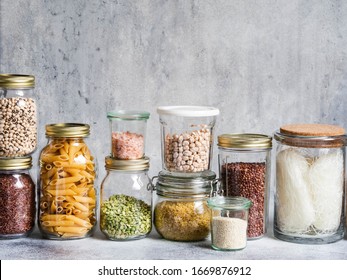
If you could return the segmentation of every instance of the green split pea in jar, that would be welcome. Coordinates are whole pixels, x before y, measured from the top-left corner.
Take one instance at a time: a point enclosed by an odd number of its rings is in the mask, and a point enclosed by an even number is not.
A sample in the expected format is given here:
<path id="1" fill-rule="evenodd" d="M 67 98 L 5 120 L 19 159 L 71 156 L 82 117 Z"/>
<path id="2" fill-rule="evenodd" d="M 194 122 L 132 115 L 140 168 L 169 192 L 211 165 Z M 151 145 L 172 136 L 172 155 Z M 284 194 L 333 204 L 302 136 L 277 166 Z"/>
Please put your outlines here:
<path id="1" fill-rule="evenodd" d="M 107 173 L 101 184 L 100 223 L 100 228 L 102 232 L 108 239 L 117 241 L 138 239 L 146 237 L 151 231 L 152 226 L 151 203 L 152 197 L 149 178 L 147 174 L 149 167 L 149 157 L 133 160 L 122 160 L 106 157 L 105 160 Z"/>
<path id="2" fill-rule="evenodd" d="M 211 171 L 206 171 L 198 177 L 190 175 L 174 176 L 170 173 L 166 171 L 160 171 L 156 187 L 156 198 L 154 212 L 154 224 L 157 231 L 163 238 L 175 241 L 195 241 L 204 240 L 210 234 L 210 211 L 207 205 L 207 200 L 210 194 L 212 186 L 216 177 L 215 173 Z"/>

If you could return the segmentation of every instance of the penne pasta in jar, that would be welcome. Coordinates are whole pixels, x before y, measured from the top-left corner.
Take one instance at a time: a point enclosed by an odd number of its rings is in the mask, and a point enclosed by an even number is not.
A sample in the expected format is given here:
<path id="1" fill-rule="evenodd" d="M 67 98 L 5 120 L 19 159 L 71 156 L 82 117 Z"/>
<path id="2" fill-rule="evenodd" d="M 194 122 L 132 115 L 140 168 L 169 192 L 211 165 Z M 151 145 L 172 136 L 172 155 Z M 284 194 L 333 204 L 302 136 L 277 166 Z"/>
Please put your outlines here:
<path id="1" fill-rule="evenodd" d="M 46 135 L 49 140 L 47 145 L 42 150 L 40 156 L 40 174 L 39 181 L 40 191 L 39 200 L 38 226 L 43 237 L 50 239 L 71 239 L 82 238 L 90 236 L 94 231 L 96 223 L 96 196 L 95 181 L 96 175 L 94 158 L 85 142 L 85 138 L 89 135 L 89 126 L 84 124 L 64 123 L 66 124 L 54 124 L 46 126 Z"/>

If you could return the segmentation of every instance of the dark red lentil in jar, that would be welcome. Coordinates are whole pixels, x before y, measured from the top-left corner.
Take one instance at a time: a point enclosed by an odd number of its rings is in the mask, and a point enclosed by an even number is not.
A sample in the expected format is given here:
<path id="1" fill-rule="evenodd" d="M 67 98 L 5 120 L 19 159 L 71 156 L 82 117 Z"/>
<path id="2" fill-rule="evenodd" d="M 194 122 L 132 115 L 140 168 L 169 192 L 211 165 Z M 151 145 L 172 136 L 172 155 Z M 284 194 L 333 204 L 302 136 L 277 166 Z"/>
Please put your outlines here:
<path id="1" fill-rule="evenodd" d="M 32 165 L 32 157 L 24 157 L 22 158 L 18 158 L 0 159 L 0 238 L 6 239 L 24 237 L 28 236 L 33 230 L 35 223 L 36 204 L 35 199 L 35 184 L 32 179 L 30 172 L 30 169 Z"/>
<path id="2" fill-rule="evenodd" d="M 218 137 L 219 159 L 219 170 L 221 181 L 222 196 L 232 197 L 239 196 L 247 198 L 252 202 L 252 206 L 249 211 L 247 234 L 248 239 L 254 239 L 261 238 L 266 232 L 266 226 L 268 217 L 268 191 L 270 180 L 270 173 L 272 138 L 266 135 L 254 134 L 223 134 Z"/>

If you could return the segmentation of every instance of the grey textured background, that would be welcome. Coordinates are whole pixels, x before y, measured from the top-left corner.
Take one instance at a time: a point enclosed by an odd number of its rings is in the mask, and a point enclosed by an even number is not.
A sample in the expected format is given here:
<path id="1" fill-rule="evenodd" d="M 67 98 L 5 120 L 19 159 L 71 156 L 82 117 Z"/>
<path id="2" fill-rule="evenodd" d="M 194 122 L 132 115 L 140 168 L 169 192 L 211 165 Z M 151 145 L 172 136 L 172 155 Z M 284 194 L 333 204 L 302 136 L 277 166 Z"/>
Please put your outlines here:
<path id="1" fill-rule="evenodd" d="M 149 111 L 151 115 L 148 125 L 147 154 L 151 159 L 150 175 L 154 176 L 161 168 L 158 116 L 155 109 L 161 105 L 206 105 L 218 107 L 221 112 L 217 122 L 216 133 L 249 132 L 272 134 L 281 124 L 297 122 L 323 122 L 346 126 L 347 76 L 347 1 L 339 0 L 328 1 L 304 0 L 261 0 L 257 1 L 237 0 L 125 1 L 107 0 L 101 1 L 73 0 L 1 0 L 0 40 L 0 72 L 35 74 L 37 80 L 36 91 L 38 97 L 40 126 L 40 149 L 45 145 L 44 124 L 58 122 L 82 122 L 92 124 L 90 143 L 99 162 L 100 179 L 105 175 L 103 159 L 110 151 L 109 127 L 105 112 L 116 109 L 139 109 Z M 215 160 L 217 152 L 215 145 Z"/>

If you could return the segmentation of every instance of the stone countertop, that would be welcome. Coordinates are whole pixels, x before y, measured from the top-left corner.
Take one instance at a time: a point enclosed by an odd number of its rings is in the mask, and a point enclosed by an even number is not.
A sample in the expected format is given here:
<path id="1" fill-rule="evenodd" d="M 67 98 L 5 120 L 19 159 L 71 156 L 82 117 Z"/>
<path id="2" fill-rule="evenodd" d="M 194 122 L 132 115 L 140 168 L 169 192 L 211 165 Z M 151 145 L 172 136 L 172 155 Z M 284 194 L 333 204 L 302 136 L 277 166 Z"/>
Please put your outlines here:
<path id="1" fill-rule="evenodd" d="M 199 242 L 178 242 L 168 241 L 159 237 L 155 230 L 146 238 L 140 240 L 119 242 L 107 240 L 99 230 L 96 231 L 93 237 L 77 240 L 61 241 L 42 239 L 37 227 L 34 231 L 28 238 L 8 240 L 0 240 L 1 247 L 0 254 L 0 260 L 18 260 L 22 259 L 29 260 L 128 260 L 132 259 L 139 260 L 225 260 L 315 260 L 347 260 L 347 240 L 345 239 L 332 244 L 316 245 L 306 245 L 290 243 L 278 240 L 273 237 L 272 231 L 261 239 L 249 241 L 246 248 L 244 250 L 232 252 L 221 252 L 211 249 L 210 243 L 210 239 Z"/>

